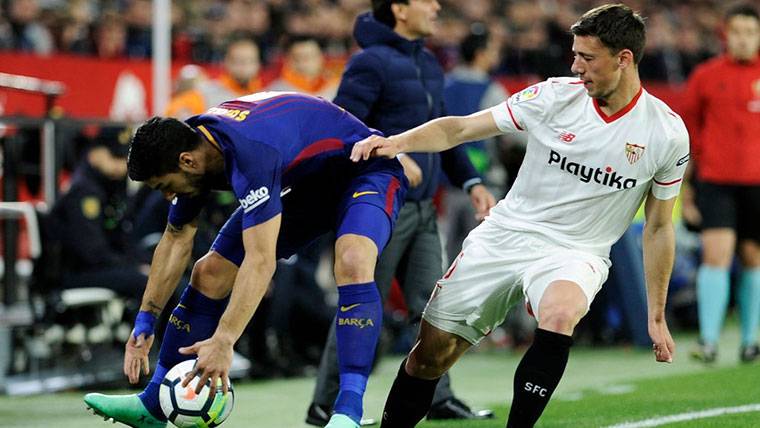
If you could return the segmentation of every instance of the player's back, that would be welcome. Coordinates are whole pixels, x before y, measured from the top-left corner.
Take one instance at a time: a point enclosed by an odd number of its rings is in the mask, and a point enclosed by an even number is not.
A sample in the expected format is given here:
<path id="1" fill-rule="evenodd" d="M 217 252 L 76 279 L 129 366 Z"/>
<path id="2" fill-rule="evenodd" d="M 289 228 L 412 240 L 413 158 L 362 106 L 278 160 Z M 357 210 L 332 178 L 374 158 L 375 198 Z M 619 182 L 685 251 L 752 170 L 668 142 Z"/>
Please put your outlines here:
<path id="1" fill-rule="evenodd" d="M 218 143 L 225 154 L 225 158 L 228 168 L 234 163 L 238 169 L 246 170 L 246 162 L 239 160 L 256 158 L 258 164 L 264 156 L 269 162 L 278 163 L 284 185 L 326 168 L 326 163 L 349 166 L 350 145 L 372 134 L 370 130 L 356 118 L 341 108 L 323 99 L 298 93 L 280 92 L 262 92 L 230 100 L 210 109 L 204 114 L 188 119 L 188 123 L 212 141 Z"/>

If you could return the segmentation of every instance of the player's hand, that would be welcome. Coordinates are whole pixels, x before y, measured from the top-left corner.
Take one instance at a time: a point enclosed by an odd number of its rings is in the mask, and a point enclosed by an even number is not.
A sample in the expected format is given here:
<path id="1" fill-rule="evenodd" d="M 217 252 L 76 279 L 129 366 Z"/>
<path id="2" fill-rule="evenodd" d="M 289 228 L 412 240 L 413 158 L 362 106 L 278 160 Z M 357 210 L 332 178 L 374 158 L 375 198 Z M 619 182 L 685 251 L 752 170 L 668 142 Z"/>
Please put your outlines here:
<path id="1" fill-rule="evenodd" d="M 188 347 L 179 348 L 180 353 L 186 355 L 197 355 L 197 360 L 194 370 L 188 373 L 182 383 L 182 387 L 186 387 L 195 376 L 199 377 L 195 392 L 200 393 L 204 385 L 210 380 L 210 395 L 215 394 L 218 381 L 221 377 L 223 393 L 227 394 L 229 383 L 229 373 L 232 362 L 233 354 L 233 342 L 223 340 L 215 335 L 209 339 L 198 342 Z"/>
<path id="2" fill-rule="evenodd" d="M 675 352 L 675 345 L 663 315 L 660 319 L 654 320 L 650 319 L 648 325 L 649 334 L 653 344 L 653 351 L 655 354 L 656 361 L 671 363 Z"/>
<path id="3" fill-rule="evenodd" d="M 353 146 L 350 158 L 353 162 L 358 162 L 361 160 L 367 160 L 371 157 L 381 157 L 392 158 L 401 152 L 393 138 L 387 138 L 376 135 L 371 135 L 371 136 L 357 143 Z"/>
<path id="4" fill-rule="evenodd" d="M 128 379 L 131 384 L 138 384 L 141 371 L 146 375 L 150 374 L 149 353 L 155 337 L 155 335 L 151 335 L 146 338 L 146 334 L 142 333 L 136 337 L 131 333 L 125 347 L 125 353 L 123 370 Z"/>
<path id="5" fill-rule="evenodd" d="M 423 173 L 421 169 L 417 163 L 409 156 L 404 155 L 398 157 L 399 162 L 401 163 L 406 177 L 411 187 L 416 187 L 422 182 L 423 178 Z"/>
<path id="6" fill-rule="evenodd" d="M 471 203 L 476 212 L 475 214 L 476 220 L 481 221 L 487 216 L 491 209 L 496 203 L 494 196 L 491 193 L 483 184 L 475 184 L 470 190 L 469 196 L 470 196 Z"/>

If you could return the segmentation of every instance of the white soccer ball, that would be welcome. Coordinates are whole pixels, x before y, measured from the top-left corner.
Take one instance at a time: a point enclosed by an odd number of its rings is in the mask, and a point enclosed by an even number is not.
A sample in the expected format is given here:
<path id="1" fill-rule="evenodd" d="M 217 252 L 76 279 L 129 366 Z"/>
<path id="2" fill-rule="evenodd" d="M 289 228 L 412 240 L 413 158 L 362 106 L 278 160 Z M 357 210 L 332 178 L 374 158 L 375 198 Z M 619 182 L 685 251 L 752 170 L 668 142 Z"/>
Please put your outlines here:
<path id="1" fill-rule="evenodd" d="M 180 386 L 187 373 L 193 370 L 196 360 L 186 360 L 174 366 L 165 376 L 159 390 L 159 401 L 163 412 L 170 422 L 181 428 L 206 428 L 218 426 L 230 415 L 234 404 L 234 393 L 231 383 L 226 396 L 222 391 L 222 379 L 218 380 L 216 393 L 210 397 L 210 380 L 203 387 L 199 394 L 194 392 L 200 378 L 196 377 L 185 387 Z"/>

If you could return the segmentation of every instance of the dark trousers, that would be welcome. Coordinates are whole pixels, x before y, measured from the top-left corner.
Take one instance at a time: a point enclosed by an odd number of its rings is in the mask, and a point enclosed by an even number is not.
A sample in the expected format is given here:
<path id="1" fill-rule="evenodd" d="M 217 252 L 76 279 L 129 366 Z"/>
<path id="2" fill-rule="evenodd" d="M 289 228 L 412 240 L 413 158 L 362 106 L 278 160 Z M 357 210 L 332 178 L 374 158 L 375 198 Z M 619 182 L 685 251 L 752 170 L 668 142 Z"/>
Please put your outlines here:
<path id="1" fill-rule="evenodd" d="M 431 199 L 419 202 L 407 201 L 401 209 L 391 238 L 379 258 L 375 273 L 375 279 L 383 300 L 387 298 L 393 277 L 399 281 L 409 312 L 410 322 L 418 323 L 434 285 L 443 274 L 441 244 L 437 229 L 435 209 Z M 335 322 L 333 322 L 321 359 L 313 400 L 317 404 L 324 406 L 332 406 L 339 390 L 339 377 L 335 333 Z M 434 404 L 452 397 L 448 375 L 446 373 L 438 384 L 433 401 Z"/>

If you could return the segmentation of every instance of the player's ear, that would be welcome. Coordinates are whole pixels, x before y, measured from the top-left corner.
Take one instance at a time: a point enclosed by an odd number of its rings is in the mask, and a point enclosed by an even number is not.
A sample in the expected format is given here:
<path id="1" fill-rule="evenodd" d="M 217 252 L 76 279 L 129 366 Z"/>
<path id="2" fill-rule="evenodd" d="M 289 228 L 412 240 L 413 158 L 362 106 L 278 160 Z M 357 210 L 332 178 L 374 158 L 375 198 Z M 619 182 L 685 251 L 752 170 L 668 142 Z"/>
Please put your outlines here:
<path id="1" fill-rule="evenodd" d="M 634 63 L 634 57 L 632 51 L 628 49 L 622 49 L 618 54 L 618 67 L 622 69 L 632 66 Z"/>
<path id="2" fill-rule="evenodd" d="M 194 154 L 190 152 L 181 152 L 179 156 L 179 166 L 182 171 L 189 172 L 197 172 L 198 162 Z"/>

